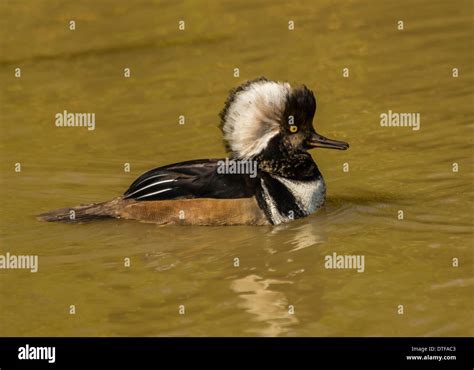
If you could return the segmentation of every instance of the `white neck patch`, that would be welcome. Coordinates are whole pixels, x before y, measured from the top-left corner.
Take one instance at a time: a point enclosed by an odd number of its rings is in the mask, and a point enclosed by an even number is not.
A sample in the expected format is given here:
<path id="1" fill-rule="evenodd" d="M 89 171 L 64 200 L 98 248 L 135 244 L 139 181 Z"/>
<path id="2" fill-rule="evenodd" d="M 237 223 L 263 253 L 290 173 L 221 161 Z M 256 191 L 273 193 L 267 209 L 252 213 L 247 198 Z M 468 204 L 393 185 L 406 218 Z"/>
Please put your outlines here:
<path id="1" fill-rule="evenodd" d="M 294 197 L 297 205 L 303 212 L 305 216 L 307 216 L 313 213 L 325 203 L 326 187 L 322 177 L 311 181 L 304 181 L 292 180 L 275 175 L 270 176 L 282 183 L 291 193 Z M 261 183 L 263 191 L 263 198 L 268 207 L 269 215 L 274 225 L 275 225 L 291 221 L 294 219 L 287 215 L 281 214 L 278 209 L 275 199 L 272 198 L 262 178 Z"/>
<path id="2" fill-rule="evenodd" d="M 250 84 L 242 90 L 236 93 L 232 102 L 228 108 L 223 119 L 223 128 L 224 139 L 228 144 L 233 154 L 242 159 L 250 159 L 258 154 L 267 146 L 269 141 L 280 132 L 281 118 L 284 112 L 287 97 L 291 91 L 291 86 L 287 83 L 261 80 Z"/>
<path id="3" fill-rule="evenodd" d="M 275 175 L 270 175 L 275 179 L 282 183 L 292 194 L 294 197 L 297 205 L 303 212 L 305 216 L 307 216 L 313 213 L 324 204 L 326 191 L 325 183 L 322 177 L 312 181 L 304 181 L 292 180 Z M 264 198 L 269 208 L 271 220 L 274 224 L 278 224 L 290 221 L 291 219 L 286 215 L 282 215 L 278 210 L 274 199 L 272 199 L 262 179 L 262 187 L 264 191 Z"/>

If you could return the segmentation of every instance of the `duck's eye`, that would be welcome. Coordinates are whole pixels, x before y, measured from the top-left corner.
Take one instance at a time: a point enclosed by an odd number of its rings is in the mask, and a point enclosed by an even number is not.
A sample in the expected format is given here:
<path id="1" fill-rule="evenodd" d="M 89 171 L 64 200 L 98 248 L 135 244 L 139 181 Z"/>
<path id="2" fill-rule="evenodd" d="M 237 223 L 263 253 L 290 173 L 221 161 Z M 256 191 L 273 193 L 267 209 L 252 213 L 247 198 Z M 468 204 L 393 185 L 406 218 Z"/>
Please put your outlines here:
<path id="1" fill-rule="evenodd" d="M 289 128 L 291 133 L 296 133 L 298 131 L 298 127 L 295 124 L 295 120 L 293 115 L 289 115 L 287 119 L 287 124 L 288 122 Z"/>

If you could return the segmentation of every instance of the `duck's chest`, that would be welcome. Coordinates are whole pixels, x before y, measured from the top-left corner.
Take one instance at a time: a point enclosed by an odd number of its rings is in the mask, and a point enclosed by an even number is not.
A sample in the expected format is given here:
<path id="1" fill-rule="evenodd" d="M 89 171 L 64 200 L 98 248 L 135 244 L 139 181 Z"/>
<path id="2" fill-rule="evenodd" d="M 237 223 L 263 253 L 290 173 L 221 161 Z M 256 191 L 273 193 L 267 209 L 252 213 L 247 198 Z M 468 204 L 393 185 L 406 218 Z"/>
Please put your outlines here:
<path id="1" fill-rule="evenodd" d="M 302 181 L 290 179 L 271 174 L 268 179 L 261 179 L 261 185 L 262 189 L 260 203 L 263 207 L 267 215 L 271 220 L 273 224 L 278 224 L 290 221 L 294 219 L 307 216 L 315 211 L 322 206 L 325 200 L 326 188 L 323 178 L 319 176 L 313 180 Z"/>

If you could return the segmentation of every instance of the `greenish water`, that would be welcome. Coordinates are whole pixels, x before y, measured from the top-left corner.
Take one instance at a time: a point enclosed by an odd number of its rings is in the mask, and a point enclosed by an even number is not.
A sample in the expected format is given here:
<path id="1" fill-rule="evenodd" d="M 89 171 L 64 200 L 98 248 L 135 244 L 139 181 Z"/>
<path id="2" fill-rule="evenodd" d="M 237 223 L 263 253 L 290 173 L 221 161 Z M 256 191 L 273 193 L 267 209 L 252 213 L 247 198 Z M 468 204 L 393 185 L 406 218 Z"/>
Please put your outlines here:
<path id="1" fill-rule="evenodd" d="M 4 1 L 0 2 L 1 164 L 0 254 L 39 254 L 39 271 L 0 270 L 0 335 L 127 336 L 242 336 L 253 335 L 314 336 L 473 336 L 473 107 L 473 1 L 318 1 L 190 1 L 186 2 L 110 1 Z M 319 105 L 314 125 L 321 134 L 351 143 L 348 152 L 317 150 L 312 152 L 326 180 L 329 195 L 325 209 L 310 217 L 277 227 L 165 227 L 128 221 L 110 221 L 75 225 L 38 222 L 34 215 L 50 209 L 110 199 L 121 194 L 138 175 L 154 167 L 185 160 L 225 156 L 217 116 L 230 88 L 261 75 L 273 79 L 305 84 L 315 91 Z M 96 113 L 96 129 L 54 127 L 55 113 L 64 111 Z M 380 114 L 388 111 L 421 113 L 421 129 L 380 127 Z M 333 253 L 365 256 L 365 272 L 325 269 L 324 257 Z M 76 20 L 76 31 L 68 30 L 69 20 Z M 178 20 L 185 20 L 185 31 L 178 31 Z M 123 78 L 123 69 L 131 68 L 131 78 Z M 404 20 L 404 31 L 397 30 L 397 20 Z M 184 125 L 177 124 L 179 115 L 187 117 Z M 288 31 L 288 21 L 295 21 L 295 30 Z M 13 76 L 16 68 L 21 67 L 21 79 Z M 459 68 L 459 78 L 452 77 L 452 68 Z M 348 67 L 350 75 L 343 79 L 342 69 Z M 131 172 L 124 172 L 124 162 L 131 164 Z M 70 304 L 76 307 L 76 315 L 69 315 Z M 185 315 L 178 314 L 180 304 L 185 306 Z M 397 314 L 399 304 L 404 306 L 404 315 Z M 131 266 L 125 268 L 123 259 L 130 258 Z M 398 210 L 404 211 L 404 220 L 398 220 Z M 234 68 L 240 68 L 240 77 L 234 77 Z M 15 163 L 21 163 L 21 172 L 15 172 Z M 234 267 L 234 258 L 239 258 L 241 267 Z M 453 267 L 453 258 L 459 259 L 459 267 Z M 287 313 L 291 304 L 295 315 Z"/>

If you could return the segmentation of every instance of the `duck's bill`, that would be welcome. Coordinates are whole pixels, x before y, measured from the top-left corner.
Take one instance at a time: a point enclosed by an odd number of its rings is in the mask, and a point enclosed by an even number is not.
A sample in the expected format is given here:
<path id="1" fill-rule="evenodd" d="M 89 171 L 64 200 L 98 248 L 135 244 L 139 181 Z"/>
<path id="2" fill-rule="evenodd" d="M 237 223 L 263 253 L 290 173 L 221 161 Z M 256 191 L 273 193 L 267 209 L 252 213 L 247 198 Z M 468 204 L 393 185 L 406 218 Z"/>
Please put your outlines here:
<path id="1" fill-rule="evenodd" d="M 341 141 L 330 139 L 316 133 L 313 133 L 311 137 L 308 141 L 307 143 L 310 148 L 325 148 L 332 149 L 345 150 L 349 148 L 349 144 L 343 141 Z"/>

